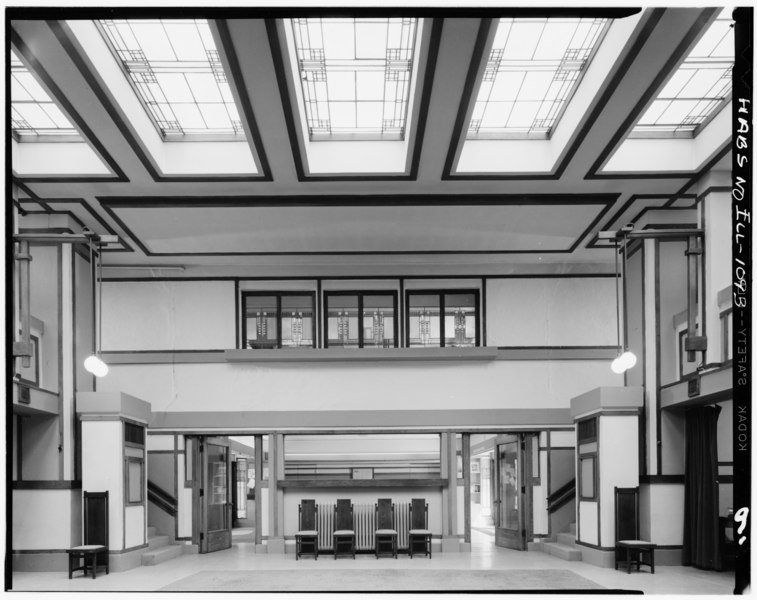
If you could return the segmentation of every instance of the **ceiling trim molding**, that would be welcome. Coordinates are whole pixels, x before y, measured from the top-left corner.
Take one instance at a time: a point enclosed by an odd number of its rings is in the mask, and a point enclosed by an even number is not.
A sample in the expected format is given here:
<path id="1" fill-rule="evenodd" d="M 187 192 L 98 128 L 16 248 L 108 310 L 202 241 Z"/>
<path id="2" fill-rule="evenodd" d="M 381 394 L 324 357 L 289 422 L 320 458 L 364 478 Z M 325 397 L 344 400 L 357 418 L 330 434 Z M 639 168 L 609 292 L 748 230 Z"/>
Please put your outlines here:
<path id="1" fill-rule="evenodd" d="M 136 196 L 96 196 L 97 200 L 104 206 L 117 208 L 194 207 L 356 207 L 413 206 L 495 206 L 518 205 L 581 205 L 600 204 L 605 205 L 616 201 L 620 194 L 616 193 L 583 193 L 570 194 L 393 194 L 389 195 L 371 194 L 360 195 L 356 194 L 331 196 L 315 195 L 206 196 Z"/>
<path id="2" fill-rule="evenodd" d="M 259 159 L 262 176 L 256 180 L 263 181 L 273 181 L 271 170 L 249 96 L 236 51 L 234 47 L 226 20 L 215 20 L 223 50 L 229 62 L 230 74 L 240 98 L 241 109 L 250 128 L 252 146 L 251 151 Z"/>
<path id="3" fill-rule="evenodd" d="M 76 66 L 80 73 L 134 153 L 155 182 L 225 182 L 268 181 L 265 175 L 219 175 L 205 174 L 198 176 L 178 176 L 164 175 L 158 170 L 148 152 L 143 149 L 135 134 L 131 130 L 103 87 L 87 65 L 82 55 L 72 40 L 72 32 L 63 21 L 47 21 L 49 26 L 64 49 Z M 98 18 L 96 14 L 89 18 Z"/>
<path id="4" fill-rule="evenodd" d="M 698 204 L 706 198 L 709 194 L 717 192 L 724 192 L 730 195 L 732 191 L 732 188 L 725 186 L 710 186 L 696 196 L 696 204 Z"/>
<path id="5" fill-rule="evenodd" d="M 610 210 L 621 194 L 617 193 L 614 198 L 613 201 L 605 205 L 605 206 L 587 227 L 581 235 L 577 237 L 575 243 L 571 246 L 570 251 L 572 253 L 579 247 L 581 242 L 588 236 L 602 219 Z"/>
<path id="6" fill-rule="evenodd" d="M 305 170 L 304 151 L 297 133 L 295 111 L 286 75 L 288 68 L 285 62 L 281 48 L 281 42 L 275 18 L 267 18 L 265 22 L 282 108 L 284 115 L 293 159 L 298 181 L 302 182 L 317 181 L 323 182 L 340 181 L 394 181 L 403 180 L 416 181 L 424 138 L 427 116 L 433 85 L 443 25 L 443 19 L 432 19 L 429 45 L 421 91 L 417 125 L 415 130 L 409 170 L 407 173 L 382 175 L 367 173 L 362 174 L 340 175 L 331 174 L 325 175 L 306 174 Z"/>
<path id="7" fill-rule="evenodd" d="M 683 187 L 679 189 L 678 194 L 683 194 L 690 188 L 700 180 L 703 176 L 709 172 L 711 168 L 730 152 L 733 144 L 733 139 L 732 139 L 725 142 L 722 147 L 713 154 L 710 159 Z"/>
<path id="8" fill-rule="evenodd" d="M 25 216 L 28 212 L 22 207 L 20 203 L 17 199 L 13 198 L 12 201 L 13 206 L 17 209 L 20 216 Z"/>
<path id="9" fill-rule="evenodd" d="M 461 176 L 452 174 L 452 168 L 462 150 L 462 138 L 466 119 L 471 103 L 479 66 L 482 60 L 493 22 L 493 19 L 482 19 L 479 28 L 465 82 L 463 87 L 463 91 L 456 118 L 451 139 L 442 173 L 442 180 L 459 179 L 463 178 L 472 179 L 478 179 L 482 176 L 467 175 Z"/>
<path id="10" fill-rule="evenodd" d="M 631 224 L 641 217 L 646 210 L 652 209 L 673 208 L 669 204 L 681 198 L 695 198 L 694 194 L 671 195 L 673 194 L 633 194 L 623 204 L 607 221 L 601 228 L 611 230 L 618 226 L 618 221 L 622 216 L 637 200 L 658 199 L 665 202 L 658 207 L 644 207 L 640 213 L 634 218 L 627 221 Z M 605 249 L 613 247 L 606 244 L 598 244 L 598 235 L 595 233 L 591 240 L 585 247 L 591 249 Z M 694 207 L 674 207 L 681 209 L 690 209 Z"/>
<path id="11" fill-rule="evenodd" d="M 26 182 L 129 182 L 129 179 L 91 129 L 88 124 L 68 100 L 16 31 L 10 25 L 8 20 L 11 40 L 18 50 L 30 64 L 34 73 L 43 80 L 49 91 L 57 103 L 62 106 L 83 136 L 93 148 L 99 157 L 114 174 L 110 176 L 63 176 L 59 175 L 26 177 L 19 175 L 13 176 Z M 10 106 L 10 94 L 6 99 L 8 106 Z M 11 163 L 9 163 L 9 172 L 12 171 Z M 9 71 L 6 76 L 10 77 Z M 8 152 L 9 158 L 12 153 Z M 7 143 L 10 144 L 10 137 Z M 9 85 L 6 90 L 10 89 Z"/>
<path id="12" fill-rule="evenodd" d="M 29 187 L 16 176 L 12 176 L 7 178 L 8 183 L 15 185 L 21 190 L 29 196 L 29 198 L 17 198 L 20 203 L 28 200 L 36 202 L 44 211 L 48 213 L 52 212 L 50 208 L 43 199 L 39 198 Z M 11 158 L 11 153 L 8 148 L 10 144 L 10 140 L 6 139 L 6 162 L 10 162 Z M 9 222 L 12 222 L 12 219 L 8 219 Z"/>
<path id="13" fill-rule="evenodd" d="M 62 210 L 54 208 L 54 204 L 72 204 L 80 206 L 86 210 L 104 229 L 109 235 L 118 235 L 122 249 L 110 248 L 102 248 L 103 252 L 114 252 L 118 253 L 123 252 L 134 252 L 134 250 L 119 233 L 104 219 L 94 209 L 84 198 L 51 198 L 46 201 L 50 209 L 50 214 L 66 214 L 71 216 L 82 227 L 86 227 L 86 224 L 70 210 Z"/>
<path id="14" fill-rule="evenodd" d="M 471 103 L 478 70 L 491 26 L 491 21 L 483 21 L 480 28 L 469 70 L 442 176 L 442 180 L 554 180 L 560 178 L 593 126 L 599 115 L 608 103 L 617 85 L 623 77 L 661 18 L 665 9 L 654 8 L 612 78 L 591 109 L 589 115 L 584 118 L 580 131 L 576 132 L 557 162 L 558 166 L 549 173 L 517 174 L 475 174 L 463 175 L 451 173 L 454 163 L 464 141 L 465 120 Z M 609 18 L 618 18 L 635 14 L 638 10 L 603 15 Z M 590 15 L 592 9 L 587 9 Z"/>
<path id="15" fill-rule="evenodd" d="M 101 206 L 117 224 L 147 256 L 173 257 L 180 256 L 383 256 L 434 255 L 494 255 L 517 254 L 564 254 L 573 252 L 618 199 L 620 194 L 559 194 L 555 195 L 449 195 L 344 196 L 325 199 L 320 196 L 202 197 L 179 197 L 163 198 L 95 197 Z M 197 207 L 218 208 L 241 207 L 255 208 L 270 207 L 334 207 L 449 206 L 514 206 L 518 205 L 602 205 L 600 212 L 566 249 L 548 250 L 462 250 L 386 251 L 348 251 L 278 252 L 274 251 L 248 252 L 216 252 L 178 253 L 154 252 L 135 233 L 116 212 L 118 208 L 168 208 Z"/>
<path id="16" fill-rule="evenodd" d="M 583 179 L 625 179 L 634 172 L 605 173 L 601 172 L 603 166 L 629 132 L 640 116 L 645 107 L 667 79 L 688 50 L 695 39 L 701 34 L 704 26 L 718 10 L 714 8 L 705 8 L 666 62 L 653 81 L 644 93 L 589 169 Z M 644 173 L 645 178 L 652 179 L 668 179 L 682 176 L 686 177 L 700 170 L 696 169 L 691 171 L 673 171 L 661 173 L 656 172 Z M 633 52 L 628 55 L 632 60 L 625 63 L 617 72 L 612 84 L 607 88 L 606 92 L 611 95 L 620 79 L 626 76 L 630 64 L 636 57 L 637 52 Z M 655 26 L 665 9 L 654 9 L 657 16 Z M 635 46 L 634 51 L 641 48 Z"/>

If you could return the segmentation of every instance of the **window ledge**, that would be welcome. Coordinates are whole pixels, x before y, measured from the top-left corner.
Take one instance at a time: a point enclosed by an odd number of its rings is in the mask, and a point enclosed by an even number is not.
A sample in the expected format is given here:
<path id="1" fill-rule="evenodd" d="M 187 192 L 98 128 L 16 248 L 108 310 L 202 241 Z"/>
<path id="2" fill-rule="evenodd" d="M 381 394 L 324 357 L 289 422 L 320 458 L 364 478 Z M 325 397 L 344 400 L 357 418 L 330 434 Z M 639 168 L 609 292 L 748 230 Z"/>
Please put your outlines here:
<path id="1" fill-rule="evenodd" d="M 405 361 L 409 360 L 424 361 L 484 361 L 495 360 L 498 355 L 497 347 L 468 347 L 466 348 L 374 348 L 351 349 L 329 348 L 273 349 L 260 350 L 238 349 L 224 350 L 224 357 L 227 362 L 287 362 L 368 361 L 372 362 L 387 361 Z"/>

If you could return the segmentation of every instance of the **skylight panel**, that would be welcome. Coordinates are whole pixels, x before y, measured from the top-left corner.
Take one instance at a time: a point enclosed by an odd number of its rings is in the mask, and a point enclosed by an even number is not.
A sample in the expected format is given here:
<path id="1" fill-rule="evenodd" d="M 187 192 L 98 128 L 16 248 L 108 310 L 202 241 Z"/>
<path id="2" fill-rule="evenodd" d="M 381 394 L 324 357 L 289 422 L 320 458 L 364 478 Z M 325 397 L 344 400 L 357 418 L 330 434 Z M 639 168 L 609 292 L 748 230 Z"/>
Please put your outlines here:
<path id="1" fill-rule="evenodd" d="M 710 26 L 640 119 L 632 132 L 632 137 L 693 137 L 703 125 L 707 123 L 730 98 L 732 86 L 731 80 L 735 53 L 733 28 L 727 12 L 724 8 Z"/>
<path id="2" fill-rule="evenodd" d="M 12 131 L 18 140 L 29 141 L 40 139 L 40 136 L 79 136 L 77 130 L 18 57 L 12 49 L 10 62 L 11 68 L 11 87 Z"/>
<path id="3" fill-rule="evenodd" d="M 186 139 L 187 135 L 244 136 L 241 120 L 224 70 L 207 21 L 196 19 L 177 20 L 161 19 L 127 20 L 99 20 L 99 26 L 127 77 L 161 135 L 168 140 Z"/>
<path id="4" fill-rule="evenodd" d="M 587 67 L 605 30 L 608 19 L 570 18 L 532 18 L 524 19 L 508 18 L 499 20 L 467 132 L 467 139 L 547 138 L 555 126 Z"/>
<path id="5" fill-rule="evenodd" d="M 404 138 L 410 99 L 411 80 L 414 63 L 417 20 L 405 18 L 385 18 L 337 19 L 304 18 L 292 20 L 294 43 L 304 103 L 304 112 L 311 141 L 347 139 L 376 139 L 395 140 Z"/>

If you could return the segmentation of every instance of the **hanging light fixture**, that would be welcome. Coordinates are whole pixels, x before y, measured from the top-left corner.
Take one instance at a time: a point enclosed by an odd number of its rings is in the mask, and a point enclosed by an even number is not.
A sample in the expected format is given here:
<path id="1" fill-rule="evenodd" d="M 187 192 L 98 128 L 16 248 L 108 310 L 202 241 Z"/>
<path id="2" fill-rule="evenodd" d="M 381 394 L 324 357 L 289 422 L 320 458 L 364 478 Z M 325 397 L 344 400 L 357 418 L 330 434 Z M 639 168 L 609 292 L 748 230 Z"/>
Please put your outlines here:
<path id="1" fill-rule="evenodd" d="M 91 271 L 93 302 L 93 310 L 96 310 L 96 319 L 95 326 L 96 330 L 95 343 L 95 352 L 84 360 L 84 368 L 97 377 L 103 377 L 107 375 L 108 371 L 108 365 L 104 362 L 100 356 L 102 348 L 102 264 L 101 260 L 102 252 L 102 246 L 99 246 L 97 254 L 97 265 L 94 264 L 92 237 L 90 237 L 89 247 Z"/>
<path id="2" fill-rule="evenodd" d="M 616 297 L 616 314 L 617 334 L 618 356 L 611 362 L 611 370 L 617 374 L 621 374 L 636 365 L 637 359 L 634 353 L 627 349 L 626 339 L 624 334 L 622 347 L 620 340 L 620 307 L 619 284 L 619 279 L 617 233 L 615 239 L 615 265 Z M 626 265 L 626 256 L 627 252 L 625 230 L 623 236 L 623 271 L 624 301 L 625 299 Z M 625 312 L 625 302 L 624 304 L 624 314 Z"/>

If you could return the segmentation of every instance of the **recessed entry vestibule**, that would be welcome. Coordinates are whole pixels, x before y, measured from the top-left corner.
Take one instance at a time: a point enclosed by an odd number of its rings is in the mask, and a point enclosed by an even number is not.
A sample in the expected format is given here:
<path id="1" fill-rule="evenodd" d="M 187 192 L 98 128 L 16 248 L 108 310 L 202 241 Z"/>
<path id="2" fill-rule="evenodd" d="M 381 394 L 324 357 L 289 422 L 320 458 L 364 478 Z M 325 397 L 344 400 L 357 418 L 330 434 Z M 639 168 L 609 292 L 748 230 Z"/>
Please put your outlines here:
<path id="1" fill-rule="evenodd" d="M 569 428 L 537 431 L 454 432 L 419 430 L 372 432 L 247 433 L 243 432 L 151 432 L 148 436 L 148 525 L 196 547 L 200 553 L 216 552 L 241 543 L 254 544 L 256 552 L 293 553 L 302 500 L 314 499 L 318 507 L 317 521 L 319 553 L 333 553 L 334 509 L 338 498 L 352 501 L 357 554 L 373 552 L 377 500 L 391 498 L 399 553 L 409 552 L 410 507 L 413 499 L 422 498 L 427 506 L 427 518 L 434 551 L 471 551 L 471 545 L 492 545 L 519 550 L 529 550 L 531 543 L 567 530 L 575 519 L 575 430 Z M 157 496 L 164 489 L 176 489 L 175 498 Z"/>

